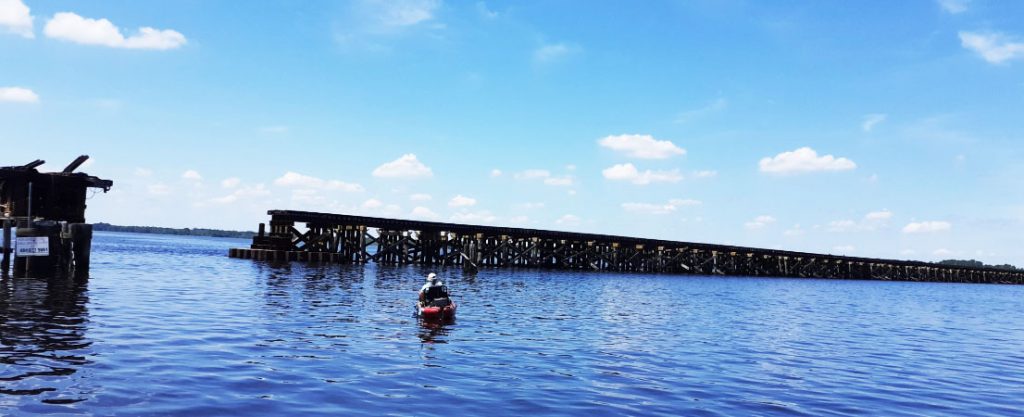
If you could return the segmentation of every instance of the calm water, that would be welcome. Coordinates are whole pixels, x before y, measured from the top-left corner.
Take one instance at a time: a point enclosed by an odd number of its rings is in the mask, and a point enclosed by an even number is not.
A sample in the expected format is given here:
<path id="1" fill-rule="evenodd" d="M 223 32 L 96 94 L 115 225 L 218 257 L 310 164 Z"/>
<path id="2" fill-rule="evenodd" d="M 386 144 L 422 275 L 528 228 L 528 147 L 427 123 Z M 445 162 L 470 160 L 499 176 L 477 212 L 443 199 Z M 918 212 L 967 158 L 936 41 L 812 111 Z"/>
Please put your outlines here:
<path id="1" fill-rule="evenodd" d="M 440 415 L 1024 415 L 1024 287 L 946 284 L 599 274 L 498 270 L 467 277 L 456 271 L 441 271 L 460 302 L 458 322 L 436 329 L 419 324 L 410 312 L 425 270 L 411 267 L 274 265 L 226 258 L 227 248 L 247 246 L 246 241 L 129 234 L 96 234 L 92 278 L 85 284 L 6 278 L 0 287 L 0 414 L 173 415 Z"/>

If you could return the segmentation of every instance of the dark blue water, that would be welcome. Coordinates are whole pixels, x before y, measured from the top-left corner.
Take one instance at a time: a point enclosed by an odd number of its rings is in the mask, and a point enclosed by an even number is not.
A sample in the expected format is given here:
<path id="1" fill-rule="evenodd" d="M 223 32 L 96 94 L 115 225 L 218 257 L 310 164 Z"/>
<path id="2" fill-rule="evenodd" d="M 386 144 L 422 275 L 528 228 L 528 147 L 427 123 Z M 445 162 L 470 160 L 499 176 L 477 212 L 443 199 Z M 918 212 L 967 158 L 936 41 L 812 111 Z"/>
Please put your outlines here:
<path id="1" fill-rule="evenodd" d="M 226 258 L 227 248 L 247 246 L 246 241 L 129 234 L 96 234 L 91 280 L 81 284 L 60 280 L 3 279 L 0 289 L 0 414 L 7 415 L 410 415 L 424 416 L 483 415 L 1024 415 L 1024 287 L 952 284 L 665 276 L 490 270 L 468 277 L 456 271 L 440 271 L 461 302 L 457 322 L 443 327 L 422 326 L 410 313 L 425 270 L 414 267 L 274 265 Z"/>

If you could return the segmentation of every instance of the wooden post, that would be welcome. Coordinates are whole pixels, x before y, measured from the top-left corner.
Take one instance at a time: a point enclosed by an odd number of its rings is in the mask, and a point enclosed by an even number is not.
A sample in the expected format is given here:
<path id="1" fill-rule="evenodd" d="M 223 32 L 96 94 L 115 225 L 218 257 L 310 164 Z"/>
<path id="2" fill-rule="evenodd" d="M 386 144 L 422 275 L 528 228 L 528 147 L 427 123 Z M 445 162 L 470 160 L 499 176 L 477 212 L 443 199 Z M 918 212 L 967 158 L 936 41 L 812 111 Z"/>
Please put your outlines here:
<path id="1" fill-rule="evenodd" d="M 11 244 L 12 243 L 11 234 L 12 220 L 5 218 L 3 221 L 3 245 L 2 262 L 0 262 L 0 269 L 3 275 L 7 275 L 10 268 L 10 256 L 12 251 Z"/>

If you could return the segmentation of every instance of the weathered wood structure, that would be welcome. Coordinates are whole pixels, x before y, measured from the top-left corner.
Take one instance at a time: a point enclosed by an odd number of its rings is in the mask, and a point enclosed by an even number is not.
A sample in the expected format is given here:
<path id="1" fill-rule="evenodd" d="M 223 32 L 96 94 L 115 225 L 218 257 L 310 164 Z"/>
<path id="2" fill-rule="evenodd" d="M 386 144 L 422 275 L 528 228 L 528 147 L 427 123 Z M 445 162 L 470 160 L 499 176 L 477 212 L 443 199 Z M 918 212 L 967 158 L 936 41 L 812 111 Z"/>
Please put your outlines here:
<path id="1" fill-rule="evenodd" d="M 107 192 L 114 182 L 74 171 L 89 159 L 87 155 L 81 155 L 60 172 L 42 173 L 35 169 L 46 163 L 40 159 L 21 166 L 0 167 L 0 219 L 3 229 L 0 269 L 5 275 L 10 268 L 13 241 L 31 242 L 44 246 L 35 248 L 40 251 L 30 256 L 23 252 L 14 258 L 14 276 L 20 276 L 87 275 L 91 245 L 92 229 L 90 224 L 85 223 L 86 200 L 90 188 L 97 188 Z M 17 228 L 15 235 L 12 240 L 12 228 Z"/>
<path id="2" fill-rule="evenodd" d="M 229 257 L 270 261 L 313 261 L 317 262 L 443 265 L 478 267 L 508 267 L 687 274 L 947 282 L 1024 284 L 1024 272 L 987 268 L 972 268 L 920 262 L 851 257 L 732 246 L 528 229 L 456 224 L 294 211 L 271 210 L 270 231 L 261 223 L 250 248 L 230 249 Z M 305 232 L 295 227 L 297 223 L 305 223 Z"/>

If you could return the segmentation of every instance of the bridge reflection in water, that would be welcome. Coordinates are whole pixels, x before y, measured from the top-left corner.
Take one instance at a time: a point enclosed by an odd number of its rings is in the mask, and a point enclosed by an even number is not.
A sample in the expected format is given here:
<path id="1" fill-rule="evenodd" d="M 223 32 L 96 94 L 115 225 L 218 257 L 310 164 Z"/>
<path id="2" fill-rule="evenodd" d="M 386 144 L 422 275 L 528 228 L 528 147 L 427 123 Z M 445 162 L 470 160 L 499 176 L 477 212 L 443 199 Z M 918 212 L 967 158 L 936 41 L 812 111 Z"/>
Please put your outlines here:
<path id="1" fill-rule="evenodd" d="M 270 261 L 296 261 L 435 265 L 439 266 L 544 268 L 565 270 L 641 272 L 680 274 L 821 278 L 978 283 L 1024 284 L 1024 272 L 990 268 L 978 268 L 909 261 L 865 258 L 721 245 L 517 228 L 470 225 L 272 209 L 269 234 L 263 223 L 250 248 L 229 249 L 229 257 Z M 305 223 L 305 232 L 295 228 L 297 223 Z"/>

